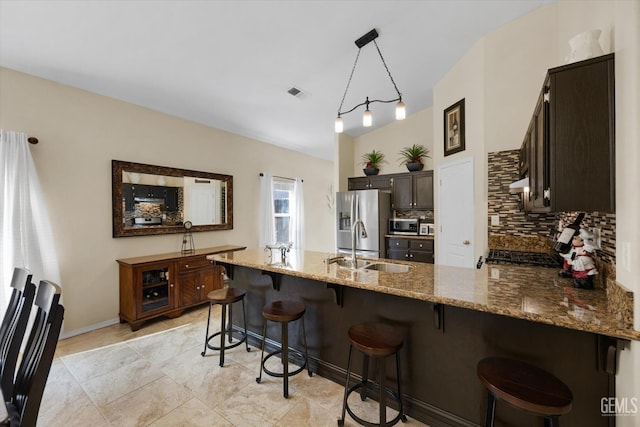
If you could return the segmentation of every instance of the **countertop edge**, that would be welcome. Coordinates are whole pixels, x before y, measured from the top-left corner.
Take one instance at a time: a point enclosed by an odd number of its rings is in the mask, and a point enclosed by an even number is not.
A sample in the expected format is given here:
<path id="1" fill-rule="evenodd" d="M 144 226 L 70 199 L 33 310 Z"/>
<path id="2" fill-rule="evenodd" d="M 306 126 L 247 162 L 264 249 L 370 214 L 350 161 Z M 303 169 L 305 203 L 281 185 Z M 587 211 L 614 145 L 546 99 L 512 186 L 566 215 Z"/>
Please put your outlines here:
<path id="1" fill-rule="evenodd" d="M 590 324 L 577 324 L 573 322 L 563 322 L 558 319 L 551 319 L 545 316 L 533 313 L 524 314 L 476 303 L 443 297 L 431 296 L 431 297 L 409 291 L 397 292 L 391 288 L 341 280 L 336 278 L 321 276 L 271 265 L 262 265 L 250 262 L 218 258 L 215 253 L 206 257 L 221 263 L 230 264 L 297 277 L 359 289 L 366 290 L 428 302 L 443 304 L 458 308 L 462 308 L 524 320 L 585 332 L 603 335 L 618 339 L 640 341 L 640 331 L 619 329 L 613 330 Z"/>

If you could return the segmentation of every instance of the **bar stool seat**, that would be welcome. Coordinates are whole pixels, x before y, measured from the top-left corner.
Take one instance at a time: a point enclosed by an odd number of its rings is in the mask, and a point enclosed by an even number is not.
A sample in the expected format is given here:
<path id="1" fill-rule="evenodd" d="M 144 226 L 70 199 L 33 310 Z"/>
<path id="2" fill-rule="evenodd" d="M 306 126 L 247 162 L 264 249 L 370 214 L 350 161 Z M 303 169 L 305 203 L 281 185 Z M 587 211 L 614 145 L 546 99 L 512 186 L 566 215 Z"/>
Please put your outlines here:
<path id="1" fill-rule="evenodd" d="M 223 288 L 209 292 L 207 295 L 210 305 L 206 331 L 204 349 L 201 355 L 204 357 L 208 348 L 214 350 L 220 350 L 220 359 L 219 366 L 223 367 L 224 363 L 225 349 L 233 348 L 245 342 L 247 352 L 250 351 L 247 340 L 247 331 L 246 327 L 247 323 L 244 299 L 246 292 L 243 290 L 235 288 Z M 242 300 L 242 304 L 244 323 L 244 331 L 235 330 L 240 336 L 237 342 L 233 343 L 232 304 Z M 219 304 L 222 306 L 221 323 L 221 330 L 209 336 L 209 331 L 211 316 L 211 309 L 214 304 Z M 216 346 L 210 343 L 216 336 L 220 336 L 220 346 Z M 227 314 L 227 306 L 229 309 L 229 316 L 228 325 L 226 324 Z M 228 344 L 225 343 L 225 336 L 227 334 Z"/>
<path id="2" fill-rule="evenodd" d="M 496 400 L 502 400 L 519 409 L 544 417 L 546 427 L 559 426 L 559 416 L 571 412 L 573 397 L 569 387 L 556 377 L 541 369 L 521 361 L 499 357 L 489 357 L 480 361 L 477 366 L 477 374 L 481 382 L 488 391 L 488 402 L 485 426 L 493 426 Z"/>
<path id="3" fill-rule="evenodd" d="M 404 343 L 401 332 L 396 328 L 386 324 L 377 322 L 370 322 L 351 326 L 348 331 L 350 345 L 342 413 L 341 417 L 338 421 L 338 426 L 344 426 L 345 410 L 359 424 L 367 426 L 393 426 L 400 420 L 404 423 L 407 419 L 404 413 L 401 395 L 401 376 L 399 352 Z M 380 423 L 376 424 L 364 420 L 356 415 L 348 405 L 348 396 L 355 391 L 359 389 L 362 401 L 366 400 L 367 392 L 374 389 L 374 385 L 368 381 L 368 368 L 370 356 L 381 359 L 379 365 L 380 378 L 378 387 L 379 395 L 379 419 Z M 349 382 L 351 374 L 351 359 L 353 347 L 363 353 L 363 373 L 361 382 L 349 387 Z M 385 358 L 395 354 L 396 358 L 397 393 L 385 386 Z M 387 423 L 386 416 L 386 401 L 387 395 L 398 403 L 398 415 Z"/>
<path id="4" fill-rule="evenodd" d="M 271 376 L 283 378 L 283 396 L 288 399 L 288 378 L 301 372 L 307 367 L 308 374 L 311 378 L 312 374 L 308 361 L 308 356 L 306 338 L 306 333 L 304 323 L 304 314 L 306 310 L 304 304 L 294 301 L 276 301 L 263 307 L 262 315 L 264 319 L 261 362 L 259 377 L 255 378 L 257 383 L 261 382 L 263 370 L 267 374 Z M 267 324 L 267 320 L 281 323 L 281 327 L 282 345 L 281 349 L 271 352 L 265 358 L 264 351 L 266 338 Z M 288 323 L 302 318 L 303 339 L 305 350 L 304 356 L 301 352 L 289 348 L 288 339 Z M 274 372 L 268 369 L 265 364 L 268 359 L 281 353 L 283 372 Z M 289 354 L 290 352 L 299 358 L 303 361 L 302 365 L 297 369 L 291 372 L 288 371 Z"/>

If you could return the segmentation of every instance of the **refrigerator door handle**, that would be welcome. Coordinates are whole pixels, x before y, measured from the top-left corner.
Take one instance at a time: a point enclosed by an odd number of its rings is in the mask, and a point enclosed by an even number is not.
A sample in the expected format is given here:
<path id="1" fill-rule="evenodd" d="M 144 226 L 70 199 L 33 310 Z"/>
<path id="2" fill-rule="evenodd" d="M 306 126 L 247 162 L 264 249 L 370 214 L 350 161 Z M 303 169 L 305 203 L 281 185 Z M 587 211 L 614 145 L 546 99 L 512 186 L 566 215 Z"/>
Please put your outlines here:
<path id="1" fill-rule="evenodd" d="M 353 193 L 353 197 L 351 199 L 351 205 L 350 222 L 349 227 L 350 229 L 355 220 L 355 208 L 357 195 Z"/>

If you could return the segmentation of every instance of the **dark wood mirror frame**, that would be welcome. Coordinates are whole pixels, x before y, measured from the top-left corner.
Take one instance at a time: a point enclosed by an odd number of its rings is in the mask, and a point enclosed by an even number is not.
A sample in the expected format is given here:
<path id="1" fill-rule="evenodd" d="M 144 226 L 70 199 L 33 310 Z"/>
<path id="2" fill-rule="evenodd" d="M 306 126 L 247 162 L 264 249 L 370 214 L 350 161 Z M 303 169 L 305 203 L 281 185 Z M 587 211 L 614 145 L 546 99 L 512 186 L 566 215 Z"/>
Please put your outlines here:
<path id="1" fill-rule="evenodd" d="M 201 231 L 212 231 L 233 229 L 233 176 L 213 173 L 180 169 L 175 168 L 112 160 L 112 195 L 113 237 L 120 237 L 150 235 L 183 233 L 184 229 L 183 225 L 164 225 L 156 227 L 128 227 L 124 226 L 123 191 L 123 172 L 148 174 L 172 177 L 189 177 L 223 181 L 226 185 L 226 204 L 225 222 L 220 224 L 200 225 L 193 225 L 190 231 L 194 232 Z"/>

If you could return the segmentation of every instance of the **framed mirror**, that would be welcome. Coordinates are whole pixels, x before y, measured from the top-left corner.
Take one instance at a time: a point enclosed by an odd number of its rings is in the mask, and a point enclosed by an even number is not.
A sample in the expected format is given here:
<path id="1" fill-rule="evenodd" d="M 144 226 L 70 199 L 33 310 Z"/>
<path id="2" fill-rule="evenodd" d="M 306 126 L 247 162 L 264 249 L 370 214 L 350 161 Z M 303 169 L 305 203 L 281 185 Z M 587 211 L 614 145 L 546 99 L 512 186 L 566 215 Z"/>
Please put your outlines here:
<path id="1" fill-rule="evenodd" d="M 228 175 L 112 160 L 112 191 L 113 237 L 119 237 L 179 233 L 184 232 L 184 222 L 191 221 L 191 232 L 204 231 L 225 230 L 233 228 L 233 177 Z"/>

